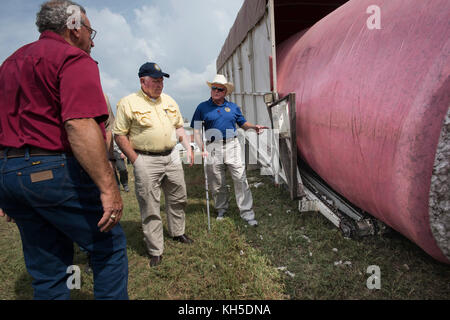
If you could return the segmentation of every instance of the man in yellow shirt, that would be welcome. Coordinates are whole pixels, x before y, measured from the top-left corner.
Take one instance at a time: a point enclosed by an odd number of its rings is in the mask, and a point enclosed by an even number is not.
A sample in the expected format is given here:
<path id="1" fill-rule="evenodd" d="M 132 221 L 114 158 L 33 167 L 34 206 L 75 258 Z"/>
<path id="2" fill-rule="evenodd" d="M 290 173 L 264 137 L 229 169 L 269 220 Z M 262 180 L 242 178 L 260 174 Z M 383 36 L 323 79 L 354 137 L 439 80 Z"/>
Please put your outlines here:
<path id="1" fill-rule="evenodd" d="M 188 161 L 192 167 L 194 159 L 184 128 L 183 118 L 176 102 L 169 95 L 162 93 L 164 77 L 169 77 L 156 63 L 145 63 L 139 70 L 141 89 L 137 92 L 122 98 L 117 105 L 117 110 L 115 124 L 113 132 L 117 145 L 132 163 L 134 168 L 136 194 L 140 209 L 145 242 L 150 259 L 150 267 L 158 265 L 161 261 L 164 247 L 163 228 L 160 212 L 160 196 L 162 187 L 164 194 L 169 236 L 183 243 L 193 243 L 191 239 L 185 235 L 185 214 L 184 210 L 187 202 L 187 195 L 183 169 L 179 154 L 174 148 L 179 140 L 187 151 Z"/>

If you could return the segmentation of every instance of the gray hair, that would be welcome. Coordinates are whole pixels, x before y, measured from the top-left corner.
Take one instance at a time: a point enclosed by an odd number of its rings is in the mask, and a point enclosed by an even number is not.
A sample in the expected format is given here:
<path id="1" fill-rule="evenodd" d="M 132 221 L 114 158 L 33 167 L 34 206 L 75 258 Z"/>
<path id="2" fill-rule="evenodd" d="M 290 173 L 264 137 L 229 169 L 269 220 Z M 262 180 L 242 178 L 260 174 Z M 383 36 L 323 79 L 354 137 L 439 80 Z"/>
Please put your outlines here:
<path id="1" fill-rule="evenodd" d="M 67 27 L 67 20 L 71 15 L 70 10 L 68 14 L 67 10 L 71 5 L 75 5 L 79 7 L 82 13 L 86 14 L 85 9 L 80 5 L 72 1 L 68 0 L 52 0 L 46 2 L 42 4 L 39 12 L 37 13 L 36 24 L 40 33 L 41 33 L 47 30 L 54 31 L 55 33 L 62 34 Z"/>

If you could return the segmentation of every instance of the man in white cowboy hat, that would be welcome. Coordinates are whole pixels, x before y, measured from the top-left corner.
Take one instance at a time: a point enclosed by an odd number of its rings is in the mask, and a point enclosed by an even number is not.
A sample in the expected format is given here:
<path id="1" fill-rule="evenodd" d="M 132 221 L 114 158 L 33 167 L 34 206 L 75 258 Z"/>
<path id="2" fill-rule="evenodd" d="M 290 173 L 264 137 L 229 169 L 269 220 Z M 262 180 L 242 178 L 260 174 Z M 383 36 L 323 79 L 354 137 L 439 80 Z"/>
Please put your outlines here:
<path id="1" fill-rule="evenodd" d="M 241 158 L 241 148 L 237 137 L 236 124 L 245 130 L 254 129 L 258 135 L 267 127 L 252 124 L 246 121 L 239 107 L 235 104 L 225 99 L 227 95 L 232 93 L 234 87 L 232 83 L 228 82 L 225 76 L 217 74 L 212 82 L 206 82 L 211 89 L 211 98 L 208 100 L 198 105 L 191 122 L 191 127 L 194 128 L 194 136 L 197 143 L 202 150 L 206 151 L 203 145 L 201 134 L 201 130 L 202 122 L 206 133 L 208 155 L 207 170 L 208 180 L 211 184 L 212 194 L 215 208 L 218 214 L 217 219 L 219 220 L 223 218 L 228 208 L 228 192 L 226 184 L 226 180 L 225 167 L 229 169 L 233 180 L 237 205 L 239 209 L 241 218 L 245 220 L 249 225 L 254 226 L 258 225 L 253 208 L 253 201 L 251 192 L 247 181 L 244 164 Z"/>

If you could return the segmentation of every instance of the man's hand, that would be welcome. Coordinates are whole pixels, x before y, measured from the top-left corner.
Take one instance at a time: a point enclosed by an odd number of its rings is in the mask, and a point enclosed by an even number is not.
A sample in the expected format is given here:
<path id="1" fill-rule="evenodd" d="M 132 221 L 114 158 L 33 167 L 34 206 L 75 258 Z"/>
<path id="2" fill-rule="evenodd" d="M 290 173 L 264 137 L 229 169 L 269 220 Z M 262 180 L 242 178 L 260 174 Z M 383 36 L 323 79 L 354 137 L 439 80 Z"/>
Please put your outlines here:
<path id="1" fill-rule="evenodd" d="M 111 193 L 101 193 L 100 197 L 102 202 L 104 212 L 101 220 L 99 221 L 98 226 L 101 232 L 109 232 L 120 220 L 122 216 L 123 212 L 123 205 L 121 197 L 118 188 L 116 188 L 117 190 Z"/>
<path id="2" fill-rule="evenodd" d="M 268 127 L 259 125 L 255 125 L 254 128 L 256 132 L 258 135 L 261 134 L 264 130 L 265 129 L 269 129 Z"/>
<path id="3" fill-rule="evenodd" d="M 269 129 L 268 127 L 259 125 L 254 125 L 248 122 L 245 122 L 241 127 L 242 129 L 247 130 L 251 129 L 255 130 L 258 135 L 261 134 L 264 130 L 265 129 Z"/>
<path id="4" fill-rule="evenodd" d="M 15 223 L 15 221 L 10 217 L 0 208 L 0 217 L 6 217 L 6 221 L 9 222 Z"/>
<path id="5" fill-rule="evenodd" d="M 195 161 L 194 156 L 195 158 L 192 148 L 188 148 L 187 153 L 187 162 L 189 163 L 189 167 L 192 167 L 194 164 L 194 159 Z"/>
<path id="6" fill-rule="evenodd" d="M 135 162 L 139 156 L 136 152 L 133 153 L 135 154 L 129 157 L 130 160 L 132 165 L 134 165 Z"/>
<path id="7" fill-rule="evenodd" d="M 118 145 L 122 152 L 125 156 L 127 158 L 131 161 L 132 164 L 134 164 L 138 157 L 138 155 L 134 150 L 132 147 L 128 137 L 119 135 L 114 135 L 114 139 L 115 139 L 117 145 Z"/>

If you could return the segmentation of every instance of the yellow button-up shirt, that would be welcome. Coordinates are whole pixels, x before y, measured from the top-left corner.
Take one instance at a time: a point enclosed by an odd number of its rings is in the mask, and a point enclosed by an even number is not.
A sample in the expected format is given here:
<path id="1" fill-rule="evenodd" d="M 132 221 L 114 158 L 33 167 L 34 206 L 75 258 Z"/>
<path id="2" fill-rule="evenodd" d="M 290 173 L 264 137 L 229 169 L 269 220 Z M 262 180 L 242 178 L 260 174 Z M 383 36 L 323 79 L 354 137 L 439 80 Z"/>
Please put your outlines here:
<path id="1" fill-rule="evenodd" d="M 113 133 L 117 135 L 124 135 L 128 136 L 133 148 L 144 151 L 157 152 L 161 152 L 171 150 L 177 144 L 176 130 L 184 125 L 183 119 L 178 106 L 174 99 L 168 95 L 163 93 L 158 99 L 152 99 L 145 94 L 141 89 L 139 91 L 123 98 L 118 102 L 115 123 Z"/>

